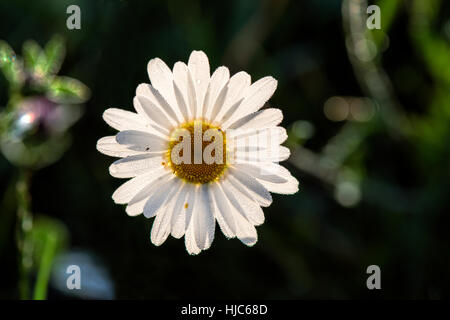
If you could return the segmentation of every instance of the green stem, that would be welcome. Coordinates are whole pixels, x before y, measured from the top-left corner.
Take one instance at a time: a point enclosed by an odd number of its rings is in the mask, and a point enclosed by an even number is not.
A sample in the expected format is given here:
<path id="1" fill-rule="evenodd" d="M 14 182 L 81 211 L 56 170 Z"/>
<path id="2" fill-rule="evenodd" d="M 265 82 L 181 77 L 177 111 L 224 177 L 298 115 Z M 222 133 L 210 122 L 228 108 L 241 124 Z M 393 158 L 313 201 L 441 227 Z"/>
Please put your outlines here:
<path id="1" fill-rule="evenodd" d="M 32 243 L 29 238 L 29 236 L 33 223 L 33 218 L 30 209 L 31 198 L 29 192 L 29 186 L 31 175 L 29 171 L 20 168 L 18 180 L 16 184 L 17 208 L 17 220 L 16 239 L 19 256 L 18 265 L 19 263 L 19 295 L 20 299 L 30 299 L 30 271 L 32 264 L 32 254 L 33 248 Z"/>
<path id="2" fill-rule="evenodd" d="M 55 256 L 58 243 L 58 238 L 52 233 L 48 233 L 45 238 L 45 242 L 43 246 L 41 259 L 37 275 L 37 277 L 34 289 L 33 298 L 35 300 L 41 300 L 46 299 L 47 295 L 47 289 L 52 267 L 52 263 Z"/>

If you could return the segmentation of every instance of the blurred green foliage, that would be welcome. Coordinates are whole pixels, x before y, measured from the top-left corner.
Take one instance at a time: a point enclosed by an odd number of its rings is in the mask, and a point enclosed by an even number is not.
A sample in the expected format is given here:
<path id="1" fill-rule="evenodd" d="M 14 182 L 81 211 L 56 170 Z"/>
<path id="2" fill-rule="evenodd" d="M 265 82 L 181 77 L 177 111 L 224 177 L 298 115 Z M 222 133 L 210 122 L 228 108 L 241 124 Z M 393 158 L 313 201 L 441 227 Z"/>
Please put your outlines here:
<path id="1" fill-rule="evenodd" d="M 365 1 L 290 1 L 286 0 L 170 1 L 78 1 L 82 17 L 82 30 L 67 30 L 65 24 L 68 1 L 4 1 L 0 3 L 0 39 L 7 41 L 0 44 L 0 57 L 4 76 L 0 77 L 0 105 L 6 106 L 9 95 L 8 83 L 21 83 L 18 62 L 6 59 L 25 42 L 23 50 L 25 68 L 39 74 L 56 74 L 62 52 L 55 34 L 60 34 L 67 44 L 67 56 L 60 73 L 79 79 L 92 89 L 92 98 L 87 103 L 85 116 L 73 128 L 73 143 L 60 162 L 36 172 L 31 187 L 32 210 L 65 222 L 71 247 L 93 252 L 103 260 L 112 277 L 117 298 L 381 298 L 444 298 L 450 295 L 449 253 L 450 127 L 450 4 L 438 0 L 378 1 L 381 11 L 381 30 L 365 30 Z M 169 239 L 161 247 L 154 247 L 148 240 L 152 222 L 143 217 L 131 218 L 111 200 L 111 194 L 123 181 L 109 177 L 107 168 L 112 160 L 94 150 L 97 138 L 115 133 L 100 118 L 108 106 L 132 110 L 132 98 L 139 83 L 147 82 L 146 64 L 150 58 L 160 57 L 170 65 L 179 60 L 186 61 L 192 49 L 202 49 L 210 56 L 211 70 L 224 64 L 234 73 L 243 69 L 255 80 L 267 74 L 279 79 L 278 88 L 270 103 L 284 112 L 283 125 L 289 128 L 292 156 L 286 165 L 300 181 L 300 192 L 293 196 L 275 196 L 273 205 L 265 209 L 266 221 L 258 230 L 259 242 L 251 249 L 234 240 L 227 240 L 217 231 L 212 248 L 196 257 L 188 256 L 181 240 Z M 3 274 L 12 275 L 0 286 L 0 297 L 16 298 L 18 273 L 13 233 L 15 222 L 9 181 L 15 177 L 8 162 L 3 157 L 0 161 L 0 192 L 3 196 L 0 218 L 0 252 Z M 55 99 L 81 89 L 79 83 L 57 78 L 48 83 Z M 382 274 L 382 291 L 374 292 L 366 289 L 366 267 L 372 264 L 380 265 Z M 65 298 L 63 294 L 50 285 L 49 298 Z M 52 233 L 42 232 L 40 236 L 52 247 Z M 36 46 L 50 41 L 42 51 Z M 334 114 L 325 113 L 326 104 Z"/>

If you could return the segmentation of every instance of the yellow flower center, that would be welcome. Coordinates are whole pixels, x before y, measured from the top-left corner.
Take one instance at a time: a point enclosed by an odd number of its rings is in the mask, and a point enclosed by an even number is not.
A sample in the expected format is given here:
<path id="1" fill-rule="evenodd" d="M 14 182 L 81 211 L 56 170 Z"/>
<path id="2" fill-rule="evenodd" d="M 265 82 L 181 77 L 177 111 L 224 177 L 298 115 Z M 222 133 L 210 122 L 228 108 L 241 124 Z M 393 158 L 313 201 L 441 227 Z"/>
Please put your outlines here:
<path id="1" fill-rule="evenodd" d="M 187 182 L 197 184 L 202 184 L 217 181 L 223 174 L 227 166 L 226 159 L 226 142 L 225 133 L 218 127 L 210 124 L 202 120 L 195 120 L 185 123 L 173 130 L 170 134 L 169 146 L 167 154 L 167 161 L 173 172 L 177 176 Z"/>

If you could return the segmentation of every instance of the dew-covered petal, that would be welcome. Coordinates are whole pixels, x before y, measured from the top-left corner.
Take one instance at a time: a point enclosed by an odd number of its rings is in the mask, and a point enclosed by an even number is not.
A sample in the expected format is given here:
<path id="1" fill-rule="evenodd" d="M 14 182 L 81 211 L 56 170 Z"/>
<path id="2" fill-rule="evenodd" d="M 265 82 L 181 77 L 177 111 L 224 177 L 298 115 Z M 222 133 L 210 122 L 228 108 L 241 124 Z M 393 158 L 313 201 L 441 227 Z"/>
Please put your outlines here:
<path id="1" fill-rule="evenodd" d="M 160 93 L 159 91 L 155 89 L 152 85 L 146 83 L 142 83 L 137 86 L 136 92 L 136 96 L 143 96 L 149 99 L 153 104 L 157 105 L 159 109 L 163 110 L 163 111 L 168 118 L 176 124 L 183 122 L 183 118 L 177 104 L 173 105 L 169 105 L 169 104 Z"/>
<path id="2" fill-rule="evenodd" d="M 179 109 L 182 115 L 183 115 L 184 121 L 188 121 L 194 115 L 191 115 L 189 105 L 189 101 L 187 93 L 187 85 L 188 69 L 186 65 L 182 62 L 178 62 L 174 64 L 173 73 L 173 82 L 174 92 Z"/>
<path id="3" fill-rule="evenodd" d="M 250 87 L 251 79 L 250 75 L 243 71 L 241 71 L 232 76 L 229 81 L 227 85 L 227 91 L 226 95 L 225 100 L 222 107 L 215 118 L 211 118 L 214 122 L 222 123 L 226 120 L 231 117 L 234 112 L 236 111 L 240 104 L 243 100 L 246 92 Z"/>
<path id="4" fill-rule="evenodd" d="M 235 113 L 229 118 L 224 122 L 224 126 L 227 126 L 235 121 L 240 118 L 257 111 L 268 101 L 275 91 L 277 86 L 277 81 L 272 77 L 268 76 L 258 80 L 250 86 L 245 95 L 244 99 Z"/>
<path id="5" fill-rule="evenodd" d="M 273 183 L 278 183 L 278 184 L 287 182 L 287 178 L 283 172 L 272 171 L 270 166 L 263 167 L 256 164 L 250 163 L 240 163 L 233 166 L 238 170 L 245 172 L 259 180 L 267 181 Z"/>
<path id="6" fill-rule="evenodd" d="M 143 174 L 137 176 L 129 180 L 123 184 L 113 193 L 112 197 L 115 203 L 122 204 L 128 203 L 131 199 L 143 189 L 150 183 L 165 173 L 165 167 L 161 167 Z"/>
<path id="7" fill-rule="evenodd" d="M 189 203 L 193 203 L 193 198 L 196 192 L 190 192 L 192 189 L 192 184 L 183 183 L 180 191 L 177 197 L 175 205 L 173 211 L 173 215 L 171 221 L 171 235 L 176 238 L 180 238 L 184 235 L 191 215 L 192 209 L 192 204 L 189 209 Z M 192 199 L 189 198 L 192 193 Z"/>
<path id="8" fill-rule="evenodd" d="M 131 156 L 117 160 L 109 167 L 109 171 L 112 176 L 118 178 L 128 178 L 135 177 L 139 175 L 155 169 L 163 167 L 163 153 L 157 153 L 151 154 L 143 154 Z"/>
<path id="9" fill-rule="evenodd" d="M 299 191 L 299 184 L 298 180 L 294 177 L 290 175 L 290 176 L 286 177 L 287 182 L 281 183 L 276 183 L 269 181 L 257 178 L 258 181 L 269 191 L 273 193 L 284 194 L 293 194 Z"/>
<path id="10" fill-rule="evenodd" d="M 224 193 L 231 204 L 235 209 L 253 225 L 261 225 L 265 220 L 263 211 L 259 204 L 246 192 L 242 192 L 234 187 L 232 184 L 227 181 L 223 181 L 223 187 Z"/>
<path id="11" fill-rule="evenodd" d="M 190 223 L 185 233 L 185 245 L 187 252 L 191 255 L 195 255 L 200 254 L 201 250 L 197 245 L 195 241 L 194 234 L 194 222 Z"/>
<path id="12" fill-rule="evenodd" d="M 137 151 L 129 149 L 127 146 L 119 144 L 116 140 L 116 136 L 105 136 L 98 140 L 96 147 L 98 151 L 106 155 L 116 157 L 125 157 L 134 155 L 143 154 L 144 152 Z"/>
<path id="13" fill-rule="evenodd" d="M 215 217 L 222 231 L 227 238 L 231 238 L 236 236 L 236 224 L 235 219 L 232 212 L 231 206 L 219 183 L 211 185 L 211 193 L 214 199 L 216 207 L 215 213 Z"/>
<path id="14" fill-rule="evenodd" d="M 228 180 L 236 189 L 245 194 L 249 194 L 251 199 L 252 198 L 262 206 L 267 207 L 272 203 L 272 198 L 270 194 L 264 186 L 255 179 L 246 173 L 235 169 L 230 167 L 229 169 L 229 174 L 227 177 Z"/>
<path id="15" fill-rule="evenodd" d="M 203 118 L 210 119 L 215 117 L 220 109 L 223 105 L 226 95 L 227 89 L 226 85 L 229 79 L 229 71 L 227 67 L 221 66 L 215 70 L 211 77 L 207 91 L 204 101 L 203 108 Z"/>
<path id="16" fill-rule="evenodd" d="M 164 185 L 172 178 L 172 174 L 168 171 L 165 172 L 152 181 L 130 200 L 126 208 L 127 215 L 134 216 L 144 213 L 143 212 L 145 204 L 149 198 L 153 193 Z"/>
<path id="17" fill-rule="evenodd" d="M 174 221 L 175 225 L 173 225 L 173 232 L 177 235 L 183 233 L 183 235 L 191 223 L 193 225 L 192 218 L 195 207 L 197 192 L 196 190 L 197 188 L 194 184 L 186 183 L 184 189 L 185 194 L 184 198 L 184 202 L 182 202 L 181 219 Z"/>
<path id="18" fill-rule="evenodd" d="M 286 160 L 290 155 L 290 150 L 283 146 L 277 146 L 270 149 L 263 148 L 259 148 L 255 150 L 241 150 L 237 149 L 233 154 L 233 159 L 234 163 L 253 162 L 280 162 Z"/>
<path id="19" fill-rule="evenodd" d="M 248 246 L 254 245 L 257 241 L 257 233 L 255 228 L 253 224 L 239 211 L 235 205 L 232 205 L 231 201 L 236 201 L 228 199 L 228 194 L 230 194 L 232 188 L 230 183 L 225 179 L 222 185 L 222 189 L 224 192 L 225 199 L 230 203 L 229 208 L 229 213 L 232 215 L 235 222 L 236 230 L 236 235 L 239 240 Z M 234 197 L 232 194 L 231 198 L 234 199 Z"/>
<path id="20" fill-rule="evenodd" d="M 235 206 L 231 204 L 230 200 L 226 194 L 230 192 L 229 190 L 231 189 L 230 184 L 225 183 L 221 186 L 224 192 L 225 199 L 230 203 L 229 208 L 229 213 L 232 215 L 235 222 L 236 232 L 236 237 L 242 242 L 248 246 L 254 245 L 257 241 L 257 233 L 255 228 L 253 224 L 240 212 L 238 210 Z"/>
<path id="21" fill-rule="evenodd" d="M 188 68 L 187 73 L 187 103 L 189 110 L 190 115 L 194 118 L 199 118 L 198 113 L 200 113 L 198 104 L 199 104 L 195 86 L 193 75 L 192 75 L 190 70 Z"/>
<path id="22" fill-rule="evenodd" d="M 299 187 L 299 183 L 297 179 L 291 175 L 291 173 L 287 169 L 280 165 L 276 163 L 264 161 L 265 162 L 244 162 L 237 164 L 233 165 L 238 169 L 248 173 L 254 177 L 270 192 L 282 194 L 292 194 L 297 192 Z"/>
<path id="23" fill-rule="evenodd" d="M 196 117 L 201 117 L 202 113 L 202 107 L 204 99 L 210 80 L 210 68 L 208 58 L 203 51 L 192 51 L 192 52 L 189 58 L 188 65 L 189 71 L 192 76 L 194 82 L 196 95 L 197 107 L 196 113 Z"/>
<path id="24" fill-rule="evenodd" d="M 202 250 L 209 248 L 212 242 L 214 237 L 215 227 L 215 222 L 214 215 L 212 211 L 212 206 L 211 199 L 209 193 L 209 186 L 204 184 L 197 188 L 197 192 L 194 211 L 193 210 L 194 232 L 195 240 L 198 247 Z"/>
<path id="25" fill-rule="evenodd" d="M 178 179 L 173 176 L 167 183 L 163 185 L 158 189 L 154 191 L 154 192 L 147 201 L 144 207 L 144 211 L 143 213 L 146 218 L 150 218 L 156 216 L 171 193 L 173 188 L 179 183 L 179 179 Z"/>
<path id="26" fill-rule="evenodd" d="M 149 98 L 142 96 L 136 96 L 133 100 L 133 104 L 140 104 L 142 108 L 150 120 L 151 120 L 155 123 L 160 127 L 169 131 L 176 123 L 175 121 L 170 119 L 157 104 L 153 103 Z"/>
<path id="27" fill-rule="evenodd" d="M 282 113 L 280 109 L 273 108 L 269 108 L 263 110 L 257 111 L 237 120 L 228 127 L 222 127 L 222 129 L 242 130 L 254 129 L 255 128 L 259 129 L 263 129 L 276 126 L 282 121 L 283 117 Z"/>
<path id="28" fill-rule="evenodd" d="M 170 233 L 171 229 L 171 220 L 173 213 L 174 208 L 178 194 L 182 185 L 182 181 L 178 181 L 173 187 L 166 201 L 163 206 L 162 210 L 157 214 L 151 230 L 151 239 L 152 243 L 158 246 L 162 244 L 167 238 Z"/>
<path id="29" fill-rule="evenodd" d="M 227 138 L 232 138 L 236 140 L 241 144 L 248 140 L 249 145 L 261 145 L 265 146 L 270 145 L 278 145 L 284 142 L 287 138 L 286 129 L 280 126 L 264 128 L 257 128 L 226 130 Z"/>
<path id="30" fill-rule="evenodd" d="M 150 238 L 152 243 L 157 246 L 161 245 L 167 238 L 170 233 L 170 219 L 172 215 L 172 212 L 168 210 L 170 203 L 167 207 L 167 210 L 162 210 L 162 212 L 157 215 L 154 221 L 152 226 Z"/>
<path id="31" fill-rule="evenodd" d="M 173 89 L 173 77 L 172 73 L 170 69 L 162 60 L 158 58 L 154 58 L 149 61 L 147 70 L 152 85 L 155 89 L 159 91 L 166 101 L 172 106 L 176 105 L 176 101 Z"/>
<path id="32" fill-rule="evenodd" d="M 124 145 L 128 148 L 132 150 L 144 152 L 155 152 L 167 150 L 168 146 L 166 140 L 156 135 L 146 132 L 134 130 L 126 130 L 119 132 L 116 136 L 116 140 L 119 144 Z"/>
<path id="33" fill-rule="evenodd" d="M 103 118 L 105 122 L 113 128 L 119 131 L 128 130 L 145 130 L 147 123 L 143 117 L 136 113 L 116 108 L 108 108 L 103 114 Z"/>
<path id="34" fill-rule="evenodd" d="M 237 232 L 237 238 L 243 243 L 248 246 L 252 246 L 256 243 L 258 238 L 256 230 L 254 226 L 246 219 L 242 216 L 242 215 L 238 214 L 234 216 L 236 217 Z"/>
<path id="35" fill-rule="evenodd" d="M 194 221 L 193 217 L 195 206 L 197 192 L 195 186 L 190 185 L 188 192 L 188 200 L 185 206 L 186 210 L 185 241 L 185 245 L 187 250 L 189 254 L 193 255 L 197 254 L 201 252 L 200 248 L 197 246 L 194 234 Z"/>

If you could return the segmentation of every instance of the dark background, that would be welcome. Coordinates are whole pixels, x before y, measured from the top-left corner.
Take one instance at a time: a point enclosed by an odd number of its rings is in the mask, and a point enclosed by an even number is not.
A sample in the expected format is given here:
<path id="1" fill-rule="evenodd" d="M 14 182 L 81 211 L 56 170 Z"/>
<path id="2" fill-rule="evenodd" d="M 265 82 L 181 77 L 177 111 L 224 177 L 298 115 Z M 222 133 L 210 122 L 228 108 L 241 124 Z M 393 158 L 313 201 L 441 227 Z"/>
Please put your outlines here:
<path id="1" fill-rule="evenodd" d="M 67 46 L 67 55 L 60 73 L 81 80 L 92 90 L 91 98 L 85 105 L 84 116 L 72 128 L 72 145 L 59 162 L 34 173 L 31 187 L 32 212 L 61 220 L 70 233 L 69 251 L 89 252 L 102 264 L 114 287 L 114 297 L 119 299 L 200 298 L 348 299 L 353 298 L 447 298 L 450 292 L 449 228 L 450 126 L 450 6 L 444 1 L 400 1 L 394 10 L 381 0 L 382 29 L 370 32 L 374 38 L 384 39 L 379 46 L 382 50 L 374 60 L 387 76 L 382 85 L 390 86 L 392 95 L 388 98 L 377 96 L 372 84 L 364 83 L 365 69 L 349 56 L 349 34 L 344 27 L 341 0 L 302 1 L 275 0 L 185 1 L 12 1 L 0 0 L 0 38 L 8 42 L 19 55 L 23 41 L 33 38 L 43 46 L 55 33 L 63 36 Z M 113 159 L 99 153 L 95 147 L 97 139 L 115 133 L 101 118 L 103 111 L 111 106 L 132 110 L 132 100 L 138 83 L 148 82 L 146 67 L 149 58 L 160 57 L 171 67 L 178 60 L 187 62 L 191 50 L 203 50 L 210 59 L 211 71 L 222 64 L 228 66 L 232 74 L 244 69 L 255 79 L 272 74 L 278 81 L 278 88 L 269 103 L 283 111 L 283 123 L 290 135 L 288 145 L 295 156 L 284 164 L 300 182 L 300 192 L 291 196 L 274 195 L 274 203 L 265 210 L 266 222 L 257 228 L 259 241 L 250 249 L 235 239 L 227 241 L 217 228 L 213 247 L 197 256 L 188 256 L 183 241 L 170 238 L 158 248 L 150 242 L 151 221 L 142 217 L 127 217 L 124 207 L 112 203 L 111 194 L 124 181 L 110 176 L 107 169 Z M 359 143 L 351 149 L 337 169 L 357 177 L 354 186 L 360 194 L 360 200 L 349 205 L 336 196 L 341 179 L 328 180 L 302 160 L 305 151 L 321 160 L 329 143 L 335 143 L 340 151 L 348 147 L 339 134 L 348 129 Z M 1 275 L 0 298 L 17 298 L 17 264 L 14 234 L 14 218 L 1 230 L 0 247 Z M 331 121 L 324 113 L 324 103 L 333 96 L 370 98 L 377 111 L 370 121 Z M 7 186 L 16 174 L 15 168 L 0 156 L 0 195 L 7 198 Z M 366 288 L 366 268 L 373 264 L 381 266 L 382 289 L 375 292 Z M 81 7 L 81 30 L 66 30 L 66 7 L 75 3 Z M 69 294 L 60 292 L 50 283 L 49 298 L 72 298 Z M 0 106 L 8 100 L 4 78 L 0 75 Z M 294 128 L 314 128 L 311 137 L 305 137 Z M 406 122 L 389 121 L 397 116 L 404 118 Z M 396 112 L 383 112 L 390 107 Z"/>

